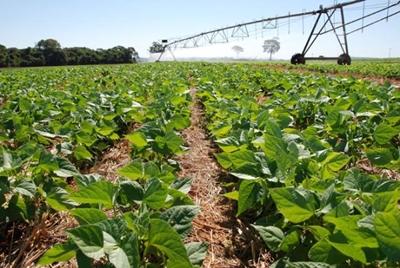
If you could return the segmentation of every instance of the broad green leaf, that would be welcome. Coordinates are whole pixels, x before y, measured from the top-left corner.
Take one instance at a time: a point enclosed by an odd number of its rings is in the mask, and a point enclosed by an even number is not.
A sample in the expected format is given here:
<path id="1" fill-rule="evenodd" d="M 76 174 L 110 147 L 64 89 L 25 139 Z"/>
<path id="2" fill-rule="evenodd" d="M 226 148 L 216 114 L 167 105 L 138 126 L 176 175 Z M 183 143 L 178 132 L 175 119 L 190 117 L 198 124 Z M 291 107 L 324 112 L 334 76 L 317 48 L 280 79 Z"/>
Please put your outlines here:
<path id="1" fill-rule="evenodd" d="M 138 160 L 134 160 L 136 161 L 133 161 L 127 165 L 123 167 L 118 169 L 118 171 L 117 171 L 119 175 L 126 177 L 133 180 L 136 180 L 144 177 L 144 167 L 142 162 Z"/>
<path id="2" fill-rule="evenodd" d="M 179 115 L 176 115 L 172 120 L 170 123 L 176 131 L 177 130 L 182 130 L 190 126 L 190 119 L 188 117 Z"/>
<path id="3" fill-rule="evenodd" d="M 80 145 L 76 147 L 74 151 L 74 155 L 77 160 L 89 160 L 91 159 L 93 155 L 87 150 L 85 146 L 81 145 Z"/>
<path id="4" fill-rule="evenodd" d="M 80 132 L 76 134 L 76 138 L 77 142 L 84 145 L 89 147 L 93 145 L 96 141 L 96 136 L 92 135 L 89 133 L 84 132 Z"/>
<path id="5" fill-rule="evenodd" d="M 21 193 L 19 194 L 24 195 L 33 198 L 36 192 L 36 185 L 32 182 L 26 181 L 22 181 L 17 184 L 13 187 L 14 192 Z"/>
<path id="6" fill-rule="evenodd" d="M 79 173 L 74 165 L 67 160 L 62 158 L 57 158 L 58 165 L 58 169 L 53 172 L 58 176 L 64 178 L 73 177 L 79 174 Z"/>
<path id="7" fill-rule="evenodd" d="M 314 197 L 310 192 L 303 190 L 297 190 L 293 188 L 274 188 L 270 189 L 270 193 L 272 198 L 276 204 L 279 211 L 290 221 L 294 223 L 299 223 L 304 221 L 312 217 L 317 206 L 316 201 Z"/>
<path id="8" fill-rule="evenodd" d="M 179 146 L 183 145 L 183 141 L 182 138 L 175 134 L 176 133 L 172 131 L 165 133 L 165 136 L 157 136 L 155 139 L 156 144 L 158 148 L 162 150 L 162 152 L 169 153 L 174 153 L 174 154 L 181 151 L 181 147 Z"/>
<path id="9" fill-rule="evenodd" d="M 294 230 L 286 234 L 280 245 L 280 250 L 284 251 L 285 252 L 290 252 L 300 244 L 300 236 L 298 231 L 296 230 Z"/>
<path id="10" fill-rule="evenodd" d="M 314 244 L 311 248 L 308 253 L 310 260 L 317 262 L 322 262 L 330 264 L 340 264 L 344 262 L 345 261 L 345 257 L 326 240 L 328 239 L 323 239 L 318 242 Z"/>
<path id="11" fill-rule="evenodd" d="M 184 238 L 190 231 L 192 227 L 192 222 L 194 218 L 198 213 L 200 211 L 199 207 L 195 206 L 175 206 L 161 213 L 160 218 L 161 219 L 167 222 Z"/>
<path id="12" fill-rule="evenodd" d="M 326 179 L 333 178 L 336 176 L 338 171 L 340 170 L 349 162 L 350 158 L 346 155 L 344 153 L 330 152 L 322 163 L 322 178 Z"/>
<path id="13" fill-rule="evenodd" d="M 91 122 L 87 121 L 82 121 L 80 127 L 81 125 L 81 130 L 85 132 L 90 134 L 91 133 L 93 132 L 94 126 Z"/>
<path id="14" fill-rule="evenodd" d="M 104 242 L 104 251 L 107 255 L 110 262 L 111 263 L 116 267 L 114 268 L 130 268 L 131 266 L 129 262 L 128 256 L 125 253 L 122 248 L 120 248 L 117 241 L 109 234 L 105 232 L 103 232 Z"/>
<path id="15" fill-rule="evenodd" d="M 168 189 L 163 184 L 160 180 L 153 178 L 148 181 L 146 187 L 144 194 L 143 202 L 144 202 L 152 208 L 157 209 L 161 208 L 164 206 L 168 193 Z"/>
<path id="16" fill-rule="evenodd" d="M 218 129 L 212 131 L 213 135 L 218 138 L 226 136 L 232 128 L 232 126 L 228 125 L 226 126 L 224 126 Z"/>
<path id="17" fill-rule="evenodd" d="M 238 209 L 237 215 L 239 215 L 246 211 L 247 209 L 255 207 L 257 200 L 258 194 L 260 190 L 260 188 L 257 182 L 253 181 L 243 180 L 240 184 L 239 192 Z"/>
<path id="18" fill-rule="evenodd" d="M 119 267 L 124 268 L 133 267 L 137 268 L 140 264 L 139 247 L 137 234 L 130 231 L 125 220 L 120 218 L 115 218 L 108 220 L 104 220 L 95 224 L 102 229 L 103 233 L 104 241 L 104 251 L 107 255 L 111 262 L 115 267 Z"/>
<path id="19" fill-rule="evenodd" d="M 234 137 L 228 137 L 220 139 L 219 139 L 214 142 L 225 152 L 230 153 L 235 151 L 239 149 L 240 145 L 239 141 Z"/>
<path id="20" fill-rule="evenodd" d="M 275 252 L 279 251 L 280 250 L 280 246 L 285 237 L 284 234 L 281 229 L 278 228 L 273 226 L 264 226 L 252 225 L 258 232 L 265 243 L 268 247 L 270 249 Z"/>
<path id="21" fill-rule="evenodd" d="M 237 191 L 232 191 L 234 192 L 229 192 L 224 194 L 224 195 L 226 198 L 238 201 L 239 199 L 239 192 Z"/>
<path id="22" fill-rule="evenodd" d="M 219 154 L 215 154 L 217 161 L 224 169 L 227 169 L 231 167 L 232 165 L 232 161 L 230 160 L 229 153 L 217 153 Z"/>
<path id="23" fill-rule="evenodd" d="M 143 133 L 139 132 L 133 132 L 135 133 L 128 134 L 126 137 L 133 145 L 140 148 L 144 147 L 148 144 L 147 141 L 146 137 Z"/>
<path id="24" fill-rule="evenodd" d="M 91 224 L 92 224 L 105 220 L 107 220 L 107 216 L 104 213 L 104 212 L 98 209 L 92 208 L 78 208 L 71 210 L 71 214 L 76 218 L 80 225 Z"/>
<path id="25" fill-rule="evenodd" d="M 364 228 L 360 228 L 358 225 L 358 221 L 364 217 L 360 215 L 352 215 L 350 216 L 339 217 L 325 216 L 324 221 L 331 223 L 335 225 L 335 230 L 341 232 L 347 239 L 351 244 L 359 247 L 378 248 L 378 243 L 376 239 L 374 234 L 369 230 Z"/>
<path id="26" fill-rule="evenodd" d="M 261 147 L 268 158 L 276 161 L 278 168 L 282 174 L 286 174 L 291 166 L 295 165 L 298 160 L 298 152 L 293 152 L 290 148 L 288 143 L 278 134 L 275 130 L 271 130 L 271 134 L 264 134 L 264 144 L 261 145 Z"/>
<path id="27" fill-rule="evenodd" d="M 400 134 L 400 132 L 398 128 L 393 127 L 386 123 L 380 123 L 375 130 L 374 135 L 374 137 L 377 143 L 382 145 L 385 144 L 389 143 L 391 139 L 395 136 Z"/>
<path id="28" fill-rule="evenodd" d="M 102 204 L 109 208 L 113 207 L 113 198 L 115 193 L 115 189 L 114 185 L 110 182 L 106 181 L 99 181 L 90 184 L 86 187 L 82 187 L 76 192 L 70 194 L 69 198 L 79 203 L 96 204 Z"/>
<path id="29" fill-rule="evenodd" d="M 400 198 L 400 196 L 399 191 L 387 191 L 389 192 L 375 193 L 372 197 L 372 205 L 375 212 L 388 212 L 395 211 L 398 207 L 398 202 Z"/>
<path id="30" fill-rule="evenodd" d="M 39 265 L 49 265 L 55 262 L 64 262 L 69 260 L 75 256 L 78 248 L 75 244 L 71 243 L 71 241 L 62 244 L 58 244 L 52 247 L 45 252 L 42 256 L 37 263 Z"/>
<path id="31" fill-rule="evenodd" d="M 169 187 L 177 190 L 185 194 L 187 194 L 189 193 L 191 189 L 191 185 L 192 181 L 190 178 L 178 178 L 180 179 L 175 179 L 175 181 Z"/>
<path id="32" fill-rule="evenodd" d="M 103 233 L 99 226 L 91 225 L 85 225 L 67 231 L 68 235 L 84 254 L 89 257 L 97 260 L 103 257 L 105 253 L 103 247 Z"/>
<path id="33" fill-rule="evenodd" d="M 12 156 L 6 149 L 2 148 L 3 163 L 2 167 L 4 170 L 11 169 L 13 164 L 13 161 Z"/>
<path id="34" fill-rule="evenodd" d="M 230 161 L 231 161 L 233 166 L 232 165 L 231 169 L 235 175 L 235 176 L 243 178 L 252 179 L 256 177 L 261 174 L 261 169 L 259 164 L 255 156 L 254 152 L 244 149 L 240 149 L 242 150 L 236 151 L 234 152 L 229 155 Z"/>
<path id="35" fill-rule="evenodd" d="M 309 225 L 311 226 L 306 226 L 305 229 L 310 231 L 314 236 L 317 240 L 321 240 L 328 237 L 331 234 L 329 230 L 321 226 L 315 225 Z"/>
<path id="36" fill-rule="evenodd" d="M 128 258 L 130 265 L 131 268 L 139 268 L 140 266 L 141 261 L 139 241 L 137 236 L 138 235 L 131 232 L 126 236 L 124 238 L 120 243 L 120 248 L 124 251 Z"/>
<path id="37" fill-rule="evenodd" d="M 125 196 L 126 198 L 126 200 L 125 201 L 129 203 L 129 202 L 136 201 L 141 201 L 143 198 L 144 194 L 144 190 L 140 184 L 135 181 L 123 181 L 119 183 L 121 188 L 120 192 L 120 196 Z"/>
<path id="38" fill-rule="evenodd" d="M 190 205 L 194 205 L 194 203 L 187 193 L 184 193 L 178 190 L 172 188 L 168 188 L 167 190 L 168 192 L 168 196 L 165 202 L 165 207 L 178 206 Z"/>
<path id="39" fill-rule="evenodd" d="M 40 156 L 39 165 L 38 167 L 42 170 L 46 172 L 53 172 L 59 169 L 57 158 L 55 156 L 48 152 L 42 152 Z"/>
<path id="40" fill-rule="evenodd" d="M 76 254 L 76 261 L 77 259 L 78 268 L 87 268 L 92 267 L 92 259 L 84 254 L 81 250 L 78 250 Z"/>
<path id="41" fill-rule="evenodd" d="M 389 163 L 393 160 L 393 156 L 391 152 L 388 148 L 369 148 L 371 149 L 367 149 L 366 152 L 368 158 L 371 162 L 373 165 L 382 166 L 383 166 Z"/>
<path id="42" fill-rule="evenodd" d="M 400 260 L 400 211 L 394 211 L 392 212 L 383 212 L 377 213 L 375 217 L 374 224 L 375 229 L 377 238 L 381 249 L 386 256 L 391 260 L 396 260 L 396 261 Z"/>
<path id="43" fill-rule="evenodd" d="M 171 150 L 174 153 L 176 153 L 180 151 L 181 150 L 180 146 L 183 145 L 183 141 L 182 138 L 177 135 L 173 132 L 168 132 L 165 137 L 166 141 L 166 145 L 170 151 Z"/>
<path id="44" fill-rule="evenodd" d="M 366 264 L 367 262 L 366 256 L 364 252 L 361 247 L 357 247 L 353 245 L 346 243 L 339 243 L 333 242 L 328 240 L 328 243 L 344 255 L 350 257 L 355 260 L 363 263 Z"/>
<path id="45" fill-rule="evenodd" d="M 259 178 L 248 174 L 247 174 L 235 172 L 230 172 L 230 174 L 242 180 L 255 180 Z"/>
<path id="46" fill-rule="evenodd" d="M 185 244 L 185 247 L 190 261 L 193 266 L 197 268 L 198 267 L 200 268 L 206 256 L 208 248 L 207 244 L 203 242 L 190 242 L 192 243 Z"/>
<path id="47" fill-rule="evenodd" d="M 34 128 L 34 132 L 35 132 L 40 135 L 44 137 L 54 139 L 52 138 L 60 137 L 64 138 L 68 136 L 60 135 L 59 135 L 52 133 L 48 132 L 35 129 Z"/>
<path id="48" fill-rule="evenodd" d="M 114 132 L 114 129 L 112 127 L 108 126 L 101 126 L 103 127 L 96 128 L 96 132 L 102 135 L 103 136 L 108 136 Z"/>
<path id="49" fill-rule="evenodd" d="M 282 132 L 279 126 L 276 122 L 273 121 L 268 119 L 265 123 L 265 130 L 268 135 L 280 138 L 282 137 Z"/>
<path id="50" fill-rule="evenodd" d="M 154 162 L 147 162 L 145 163 L 144 164 L 144 173 L 143 177 L 145 178 L 149 178 L 156 177 L 160 179 L 161 172 L 159 166 Z"/>
<path id="51" fill-rule="evenodd" d="M 150 221 L 149 242 L 148 240 L 149 246 L 155 247 L 168 257 L 167 268 L 179 268 L 192 267 L 191 263 L 190 263 L 186 249 L 183 244 L 178 233 L 166 222 L 162 220 L 156 219 L 151 219 Z"/>
<path id="52" fill-rule="evenodd" d="M 69 193 L 64 189 L 60 187 L 54 187 L 49 194 L 47 192 L 46 201 L 54 210 L 59 211 L 65 211 L 79 205 L 79 204 L 69 198 Z"/>

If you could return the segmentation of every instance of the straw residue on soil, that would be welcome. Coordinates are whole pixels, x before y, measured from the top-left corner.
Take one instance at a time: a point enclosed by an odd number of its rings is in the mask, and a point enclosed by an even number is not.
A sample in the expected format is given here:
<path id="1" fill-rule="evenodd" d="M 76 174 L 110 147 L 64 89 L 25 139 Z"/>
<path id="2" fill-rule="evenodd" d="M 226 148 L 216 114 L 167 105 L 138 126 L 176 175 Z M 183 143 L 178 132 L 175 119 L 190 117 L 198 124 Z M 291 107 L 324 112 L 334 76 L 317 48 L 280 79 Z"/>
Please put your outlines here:
<path id="1" fill-rule="evenodd" d="M 266 267 L 270 256 L 267 252 L 260 253 L 258 246 L 259 241 L 251 236 L 249 228 L 236 217 L 234 203 L 228 200 L 222 196 L 223 190 L 221 186 L 221 182 L 226 176 L 216 162 L 213 156 L 215 150 L 206 133 L 202 126 L 203 118 L 203 108 L 196 96 L 196 90 L 191 88 L 191 93 L 193 101 L 191 107 L 191 126 L 184 130 L 182 134 L 189 148 L 188 152 L 180 156 L 178 159 L 181 169 L 178 175 L 182 178 L 188 177 L 192 179 L 191 191 L 189 193 L 192 198 L 201 209 L 201 213 L 193 220 L 193 230 L 187 241 L 199 241 L 208 243 L 208 253 L 203 264 L 204 267 L 250 267 L 248 266 Z"/>
<path id="2" fill-rule="evenodd" d="M 55 244 L 64 242 L 67 238 L 65 230 L 76 226 L 77 224 L 73 217 L 67 213 L 60 212 L 53 214 L 46 214 L 36 221 L 30 224 L 21 223 L 10 228 L 4 241 L 0 242 L 0 267 L 34 267 L 36 262 L 43 254 L 46 250 Z M 90 173 L 96 173 L 103 176 L 110 181 L 114 181 L 118 178 L 117 169 L 127 164 L 131 159 L 131 147 L 129 143 L 126 139 L 121 139 L 109 148 L 102 154 L 97 162 L 93 166 L 80 171 L 85 174 Z M 51 267 L 76 267 L 75 259 L 69 262 Z M 73 186 L 73 179 L 68 182 Z M 135 125 L 131 131 L 137 128 Z"/>
<path id="3" fill-rule="evenodd" d="M 127 164 L 132 160 L 130 155 L 131 151 L 131 146 L 128 140 L 122 139 L 116 143 L 111 147 L 103 154 L 98 162 L 87 171 L 84 173 L 96 173 L 103 176 L 107 179 L 111 181 L 116 181 L 118 178 L 117 169 Z"/>
<path id="4" fill-rule="evenodd" d="M 389 169 L 381 168 L 374 166 L 369 160 L 365 158 L 366 159 L 362 159 L 357 162 L 356 166 L 367 173 L 377 175 L 386 178 L 394 180 L 400 180 L 400 173 L 397 171 Z"/>
<path id="5" fill-rule="evenodd" d="M 51 246 L 57 243 L 64 242 L 67 238 L 65 231 L 67 229 L 76 226 L 75 220 L 64 212 L 60 212 L 53 214 L 44 214 L 34 222 L 30 224 L 21 223 L 12 225 L 7 232 L 5 239 L 0 242 L 0 267 L 15 268 L 22 267 L 27 268 L 36 267 L 35 263 Z M 52 267 L 77 267 L 75 261 L 71 260 L 69 262 L 51 266 Z"/>

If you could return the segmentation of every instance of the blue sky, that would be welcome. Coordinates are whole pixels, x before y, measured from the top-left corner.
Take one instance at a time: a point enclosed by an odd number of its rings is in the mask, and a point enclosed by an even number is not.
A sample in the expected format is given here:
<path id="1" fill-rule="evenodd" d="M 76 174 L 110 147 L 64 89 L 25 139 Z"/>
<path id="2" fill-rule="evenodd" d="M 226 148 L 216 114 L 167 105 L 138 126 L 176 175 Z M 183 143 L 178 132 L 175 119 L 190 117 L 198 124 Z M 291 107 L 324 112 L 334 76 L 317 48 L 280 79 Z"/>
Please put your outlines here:
<path id="1" fill-rule="evenodd" d="M 314 9 L 321 4 L 327 6 L 332 4 L 334 0 L 310 0 L 306 1 L 290 0 L 283 1 L 259 0 L 234 1 L 230 0 L 201 0 L 195 1 L 185 0 L 155 0 L 149 1 L 127 0 L 0 0 L 1 21 L 0 34 L 0 43 L 8 47 L 20 47 L 34 46 L 37 41 L 44 38 L 55 38 L 64 46 L 84 46 L 92 48 L 107 48 L 119 45 L 135 47 L 143 57 L 149 56 L 147 50 L 152 41 L 164 38 L 174 37 L 206 31 L 214 28 L 266 17 Z M 349 37 L 351 56 L 366 56 L 387 57 L 388 55 L 400 57 L 400 14 L 386 21 Z M 175 51 L 176 55 L 181 57 L 198 56 L 236 56 L 230 48 L 236 43 L 245 49 L 242 57 L 264 58 L 268 57 L 262 51 L 263 39 L 277 37 L 278 33 L 275 29 L 253 38 L 224 45 L 218 45 L 204 48 Z M 301 51 L 307 36 L 302 33 L 302 22 L 293 20 L 288 35 L 288 25 L 282 25 L 279 29 L 279 38 L 282 47 L 274 58 L 288 58 L 296 52 Z M 325 37 L 309 53 L 315 56 L 321 55 L 334 56 L 341 53 L 333 37 Z M 347 11 L 347 19 L 360 16 L 362 11 L 359 5 Z M 366 5 L 384 4 L 388 0 L 367 0 Z M 313 18 L 306 18 L 305 23 L 305 33 L 311 29 Z M 287 24 L 286 20 L 281 24 Z"/>

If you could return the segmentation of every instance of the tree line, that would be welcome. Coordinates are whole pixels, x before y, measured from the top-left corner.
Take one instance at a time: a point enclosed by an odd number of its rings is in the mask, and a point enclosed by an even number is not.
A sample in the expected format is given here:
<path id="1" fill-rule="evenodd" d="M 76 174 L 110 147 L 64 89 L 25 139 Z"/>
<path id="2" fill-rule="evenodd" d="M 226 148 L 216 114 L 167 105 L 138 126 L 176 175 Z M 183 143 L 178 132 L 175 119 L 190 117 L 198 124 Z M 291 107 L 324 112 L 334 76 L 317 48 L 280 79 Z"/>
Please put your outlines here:
<path id="1" fill-rule="evenodd" d="M 107 64 L 130 63 L 137 62 L 138 54 L 133 47 L 126 48 L 122 46 L 118 46 L 108 49 L 96 49 L 96 50 L 84 47 L 78 47 L 62 48 L 59 42 L 53 39 L 48 39 L 44 40 L 40 40 L 35 46 L 22 49 L 14 48 L 7 48 L 0 44 L 0 67 L 18 67 L 41 66 L 81 65 L 92 64 Z"/>

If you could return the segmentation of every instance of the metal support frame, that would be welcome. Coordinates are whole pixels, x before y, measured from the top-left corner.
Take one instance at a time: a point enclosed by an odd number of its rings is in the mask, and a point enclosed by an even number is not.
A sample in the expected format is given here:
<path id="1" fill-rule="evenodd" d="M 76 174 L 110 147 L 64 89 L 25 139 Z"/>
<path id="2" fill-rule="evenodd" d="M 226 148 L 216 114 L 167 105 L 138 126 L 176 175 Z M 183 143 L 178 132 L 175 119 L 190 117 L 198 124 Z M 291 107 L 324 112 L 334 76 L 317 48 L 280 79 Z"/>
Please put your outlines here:
<path id="1" fill-rule="evenodd" d="M 201 33 L 184 38 L 176 39 L 165 44 L 158 59 L 159 61 L 167 49 L 174 56 L 171 49 L 182 48 L 195 48 L 207 44 L 212 44 L 227 43 L 232 40 L 242 39 L 250 36 L 247 26 L 261 24 L 261 38 L 265 29 L 277 29 L 279 32 L 279 26 L 278 21 L 288 19 L 288 30 L 290 33 L 290 19 L 294 17 L 302 17 L 303 29 L 304 34 L 304 16 L 317 15 L 316 19 L 302 52 L 294 55 L 291 61 L 294 64 L 304 64 L 306 60 L 311 60 L 315 59 L 324 60 L 337 60 L 339 64 L 351 64 L 351 59 L 349 54 L 348 35 L 360 30 L 362 31 L 368 27 L 383 20 L 387 20 L 391 17 L 400 13 L 400 11 L 389 13 L 390 9 L 396 6 L 400 6 L 400 1 L 394 3 L 388 2 L 388 6 L 365 15 L 365 4 L 364 6 L 363 13 L 361 17 L 348 22 L 345 21 L 344 8 L 348 6 L 364 2 L 364 5 L 366 0 L 355 0 L 347 2 L 339 3 L 335 2 L 333 6 L 325 7 L 320 6 L 318 10 L 296 13 L 257 20 L 226 27 Z M 306 57 L 307 53 L 319 37 L 330 32 L 333 32 L 338 42 L 343 53 L 338 57 Z M 376 20 L 368 24 L 364 25 L 364 19 L 380 13 L 385 12 L 384 17 Z M 362 21 L 362 27 L 348 31 L 347 26 L 359 21 Z M 325 18 L 322 26 L 317 32 L 317 28 L 321 20 L 321 18 Z M 340 12 L 340 22 L 336 23 L 336 12 Z M 325 29 L 328 24 L 331 29 Z M 332 22 L 332 15 L 334 18 Z"/>
<path id="2" fill-rule="evenodd" d="M 176 58 L 170 46 L 165 46 L 164 45 L 163 50 L 160 54 L 157 60 L 156 61 L 156 62 L 160 62 L 161 59 L 164 54 L 165 54 L 166 50 L 168 50 L 173 58 L 174 61 L 176 61 Z"/>
<path id="3" fill-rule="evenodd" d="M 292 64 L 304 64 L 306 60 L 320 59 L 321 60 L 338 60 L 338 64 L 351 64 L 351 59 L 349 55 L 348 41 L 347 38 L 346 25 L 343 7 L 344 6 L 338 5 L 334 8 L 329 10 L 325 9 L 321 6 L 314 24 L 303 49 L 302 53 L 294 55 L 292 59 Z M 338 57 L 306 57 L 306 55 L 311 48 L 314 44 L 317 39 L 324 33 L 329 31 L 325 30 L 327 25 L 329 25 L 335 36 L 337 40 L 342 51 L 342 54 Z M 339 10 L 341 21 L 340 26 L 336 27 L 332 21 L 332 16 Z M 320 23 L 322 17 L 326 18 L 325 19 L 318 31 L 316 31 L 317 27 Z M 342 41 L 339 34 L 337 31 L 338 27 L 342 29 L 342 35 L 343 39 Z M 298 57 L 298 60 L 294 59 Z"/>
<path id="4" fill-rule="evenodd" d="M 345 52 L 348 56 L 349 54 L 348 44 L 347 37 L 346 28 L 344 12 L 343 7 L 340 7 L 341 17 L 342 21 L 343 35 L 345 48 Z M 335 33 L 338 38 L 338 34 L 337 36 L 335 29 L 334 31 Z M 335 28 L 333 27 L 332 27 L 333 29 Z"/>

